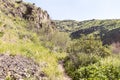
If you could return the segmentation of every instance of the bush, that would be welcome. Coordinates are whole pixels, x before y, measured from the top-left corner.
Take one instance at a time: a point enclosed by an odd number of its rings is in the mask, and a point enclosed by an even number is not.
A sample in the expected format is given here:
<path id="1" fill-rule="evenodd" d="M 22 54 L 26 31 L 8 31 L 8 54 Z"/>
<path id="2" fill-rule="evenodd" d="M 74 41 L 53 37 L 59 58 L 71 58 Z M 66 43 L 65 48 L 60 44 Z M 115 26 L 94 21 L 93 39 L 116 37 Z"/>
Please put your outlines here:
<path id="1" fill-rule="evenodd" d="M 85 79 L 90 80 L 88 79 L 92 80 L 96 80 L 95 79 L 99 80 L 103 79 L 101 80 L 116 80 L 120 79 L 120 71 L 119 73 L 120 69 L 120 65 L 118 66 L 116 66 L 112 64 L 110 64 L 111 62 L 110 63 L 106 65 L 107 64 L 102 65 L 101 63 L 97 64 L 99 63 L 91 65 L 84 67 L 80 67 L 82 68 L 77 69 L 75 73 L 76 73 L 76 77 L 80 79 Z"/>
<path id="2" fill-rule="evenodd" d="M 44 35 L 42 34 L 42 36 L 40 36 L 40 39 L 41 39 L 43 46 L 44 46 L 50 49 L 50 50 L 54 52 L 65 52 L 66 51 L 67 45 L 69 43 L 69 37 L 67 33 L 64 33 L 64 32 L 58 32 L 58 31 L 55 31 L 56 32 L 50 33 L 50 34 L 46 34 Z M 44 32 L 43 33 L 44 33 Z"/>
<path id="3" fill-rule="evenodd" d="M 98 61 L 98 62 L 91 64 L 90 64 L 86 66 L 85 64 L 85 66 L 81 66 L 81 64 L 77 69 L 71 60 L 68 60 L 65 64 L 65 69 L 66 69 L 68 74 L 72 77 L 73 80 L 119 80 L 120 78 L 120 62 L 119 57 L 113 56 L 115 57 L 111 56 L 109 57 L 107 57 L 103 59 L 103 58 Z"/>
<path id="4" fill-rule="evenodd" d="M 100 59 L 100 57 L 96 55 L 90 55 L 82 53 L 78 53 L 77 55 L 72 55 L 74 54 L 70 55 L 70 59 L 74 64 L 77 69 L 80 65 L 82 67 L 83 66 L 87 66 L 91 64 L 93 64 L 99 61 Z"/>
<path id="5" fill-rule="evenodd" d="M 68 74 L 69 75 L 71 76 L 73 80 L 101 80 L 101 79 L 103 80 L 110 79 L 108 75 L 111 75 L 107 73 L 112 73 L 113 75 L 114 76 L 115 76 L 114 73 L 117 74 L 116 69 L 115 72 L 109 72 L 110 69 L 110 71 L 116 68 L 115 67 L 113 64 L 113 67 L 109 67 L 109 65 L 101 64 L 104 62 L 100 62 L 110 56 L 111 52 L 107 46 L 103 46 L 102 43 L 99 38 L 96 38 L 92 36 L 83 36 L 83 37 L 77 40 L 73 40 L 73 42 L 70 46 L 67 51 L 68 51 L 69 55 L 68 56 L 65 60 L 65 68 Z M 115 79 L 114 77 L 111 79 Z M 117 67 L 116 67 L 117 69 L 119 68 Z"/>
<path id="6" fill-rule="evenodd" d="M 103 57 L 107 56 L 111 54 L 111 52 L 108 47 L 107 49 L 107 46 L 103 46 L 101 40 L 98 38 L 93 37 L 95 36 L 82 36 L 81 38 L 73 41 L 73 42 L 68 49 L 68 53 L 76 54 L 81 52 L 87 54 L 92 54 L 97 55 Z"/>

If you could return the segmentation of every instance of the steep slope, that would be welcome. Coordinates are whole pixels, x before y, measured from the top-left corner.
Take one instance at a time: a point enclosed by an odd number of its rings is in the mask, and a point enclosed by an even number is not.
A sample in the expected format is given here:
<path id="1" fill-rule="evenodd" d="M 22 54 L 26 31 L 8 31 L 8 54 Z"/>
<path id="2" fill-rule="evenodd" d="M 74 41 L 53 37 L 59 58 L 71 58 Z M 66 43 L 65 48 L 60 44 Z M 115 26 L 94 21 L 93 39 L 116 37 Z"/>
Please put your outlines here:
<path id="1" fill-rule="evenodd" d="M 23 19 L 28 20 L 31 22 L 32 26 L 33 26 L 34 23 L 34 27 L 37 29 L 41 29 L 39 28 L 43 27 L 43 26 L 45 23 L 47 27 L 52 25 L 52 22 L 50 18 L 48 13 L 46 13 L 48 12 L 43 10 L 39 7 L 36 7 L 35 4 L 27 3 L 25 3 L 20 0 L 22 2 L 19 2 L 19 0 L 3 0 L 0 2 L 1 6 L 0 5 L 1 12 L 2 12 L 7 16 L 18 17 Z"/>
<path id="2" fill-rule="evenodd" d="M 1 35 L 2 33 L 6 34 L 3 32 L 7 32 L 11 31 L 12 32 L 16 32 L 18 33 L 14 35 L 18 35 L 20 36 L 22 35 L 22 31 L 24 32 L 23 30 L 29 31 L 34 32 L 39 34 L 40 31 L 43 27 L 46 31 L 46 33 L 48 32 L 52 32 L 54 27 L 54 25 L 53 25 L 51 20 L 47 12 L 43 10 L 42 9 L 37 7 L 33 4 L 21 2 L 16 2 L 16 0 L 1 0 L 0 3 L 0 15 L 1 19 L 0 20 L 0 24 L 2 28 L 0 29 L 2 29 L 1 32 L 2 30 Z M 10 31 L 5 31 L 3 30 L 8 30 L 7 29 Z M 21 28 L 22 30 L 18 29 Z M 15 27 L 16 29 L 16 30 L 14 29 Z M 13 31 L 10 30 L 15 30 Z M 11 35 L 13 34 L 8 34 Z M 9 27 L 10 29 L 8 29 Z M 27 35 L 26 37 L 28 37 Z M 3 36 L 4 38 L 4 35 Z"/>
<path id="3" fill-rule="evenodd" d="M 48 80 L 52 79 L 53 80 L 59 79 L 62 80 L 61 77 L 61 73 L 58 69 L 58 59 L 61 57 L 58 57 L 59 53 L 57 54 L 55 54 L 49 49 L 44 46 L 43 47 L 43 42 L 47 44 L 47 40 L 51 39 L 51 34 L 53 34 L 56 30 L 54 24 L 50 18 L 48 13 L 40 8 L 35 6 L 35 4 L 27 3 L 26 3 L 21 0 L 0 0 L 0 53 L 4 55 L 2 56 L 0 56 L 0 65 L 1 63 L 0 69 L 5 71 L 2 73 L 4 74 L 0 74 L 0 79 L 8 79 L 13 78 L 13 80 L 19 79 L 36 80 L 42 80 L 39 78 L 45 75 L 45 76 Z M 28 64 L 29 70 L 28 70 L 24 72 L 23 70 L 26 70 L 25 66 L 27 67 Z M 5 70 L 2 68 L 1 67 L 4 66 L 2 67 L 6 66 Z M 16 64 L 17 66 L 11 71 Z M 32 65 L 34 65 L 37 67 L 32 67 Z M 13 72 L 17 70 L 20 70 L 16 72 Z M 6 57 L 8 59 L 5 61 Z M 21 67 L 19 66 L 18 65 L 22 65 Z M 37 75 L 38 75 L 38 77 L 34 76 Z M 16 78 L 15 76 L 16 74 L 17 76 Z M 6 63 L 3 65 L 1 64 Z M 12 68 L 9 67 L 13 66 L 12 67 Z M 43 41 L 45 41 L 46 39 L 46 42 Z M 49 41 L 49 43 L 48 46 L 50 43 Z M 10 65 L 8 64 L 11 63 Z M 34 70 L 32 69 L 35 68 Z M 38 74 L 41 73 L 43 74 Z M 26 74 L 25 76 L 23 75 Z"/>

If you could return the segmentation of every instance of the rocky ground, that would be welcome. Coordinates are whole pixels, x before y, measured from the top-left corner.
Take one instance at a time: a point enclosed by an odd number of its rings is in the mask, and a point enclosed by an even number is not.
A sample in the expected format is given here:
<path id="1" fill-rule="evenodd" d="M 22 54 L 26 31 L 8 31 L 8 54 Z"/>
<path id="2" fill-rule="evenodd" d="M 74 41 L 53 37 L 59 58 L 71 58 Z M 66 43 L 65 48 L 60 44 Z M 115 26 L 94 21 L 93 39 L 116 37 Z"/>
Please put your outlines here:
<path id="1" fill-rule="evenodd" d="M 42 79 L 46 80 L 47 78 L 47 77 L 41 70 L 39 65 L 35 63 L 32 59 L 27 58 L 17 55 L 18 56 L 13 56 L 0 54 L 0 80 L 4 80 L 7 79 L 5 78 L 9 76 L 13 79 L 11 80 L 22 80 L 26 78 L 26 79 L 30 79 L 31 77 L 35 79 L 32 79 L 32 80 L 36 79 L 34 80 L 44 80 Z"/>

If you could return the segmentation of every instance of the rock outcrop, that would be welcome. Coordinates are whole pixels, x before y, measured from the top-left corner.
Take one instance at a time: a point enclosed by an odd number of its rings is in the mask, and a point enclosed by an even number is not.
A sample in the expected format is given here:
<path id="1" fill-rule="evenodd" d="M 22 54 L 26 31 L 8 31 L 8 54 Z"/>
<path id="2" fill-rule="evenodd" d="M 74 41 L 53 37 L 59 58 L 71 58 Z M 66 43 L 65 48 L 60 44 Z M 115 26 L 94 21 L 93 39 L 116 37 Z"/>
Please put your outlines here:
<path id="1" fill-rule="evenodd" d="M 47 11 L 44 10 L 39 7 L 36 7 L 34 3 L 32 4 L 30 3 L 26 3 L 21 0 L 0 0 L 0 11 L 4 12 L 7 16 L 10 16 L 19 17 L 26 20 L 30 20 L 28 21 L 32 23 L 30 24 L 34 24 L 34 27 L 38 29 L 39 29 L 46 26 L 48 29 L 52 29 L 55 28 L 53 23 L 51 19 L 50 18 L 49 13 L 48 15 Z"/>

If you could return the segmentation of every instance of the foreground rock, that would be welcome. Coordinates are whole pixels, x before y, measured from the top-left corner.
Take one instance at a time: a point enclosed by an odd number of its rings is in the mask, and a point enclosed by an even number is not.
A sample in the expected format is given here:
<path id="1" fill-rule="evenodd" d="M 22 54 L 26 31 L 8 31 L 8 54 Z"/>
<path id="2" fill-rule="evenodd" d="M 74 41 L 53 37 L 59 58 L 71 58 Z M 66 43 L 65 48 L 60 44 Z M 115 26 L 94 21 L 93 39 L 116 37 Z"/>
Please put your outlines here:
<path id="1" fill-rule="evenodd" d="M 7 79 L 5 78 L 9 76 L 13 79 L 11 80 L 18 80 L 27 79 L 34 78 L 36 80 L 44 80 L 42 79 L 46 80 L 47 79 L 46 75 L 42 72 L 39 65 L 37 64 L 31 59 L 20 56 L 13 56 L 0 54 L 0 80 L 4 80 Z"/>

